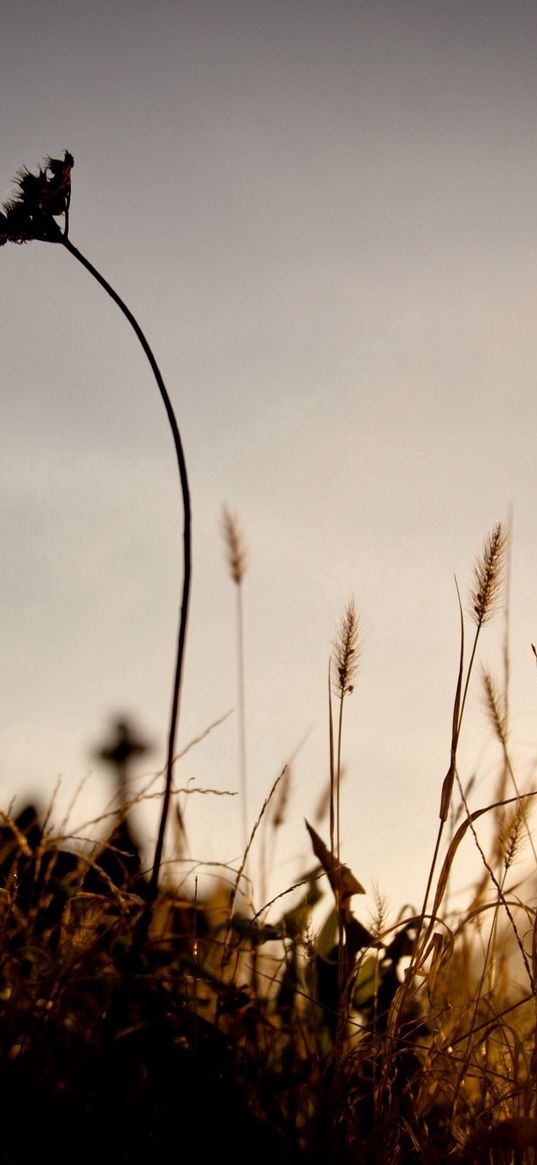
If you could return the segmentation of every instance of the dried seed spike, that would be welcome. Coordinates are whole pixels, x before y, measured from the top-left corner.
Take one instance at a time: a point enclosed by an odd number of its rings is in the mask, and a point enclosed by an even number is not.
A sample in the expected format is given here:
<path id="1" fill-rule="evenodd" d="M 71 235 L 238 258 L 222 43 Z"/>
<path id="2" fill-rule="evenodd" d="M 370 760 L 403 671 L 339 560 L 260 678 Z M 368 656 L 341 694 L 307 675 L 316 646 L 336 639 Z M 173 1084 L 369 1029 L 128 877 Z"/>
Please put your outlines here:
<path id="1" fill-rule="evenodd" d="M 505 743 L 507 736 L 507 726 L 504 702 L 496 682 L 490 672 L 483 668 L 482 673 L 483 695 L 484 704 L 497 740 L 501 743 Z"/>
<path id="2" fill-rule="evenodd" d="M 359 619 L 353 597 L 348 603 L 338 628 L 336 637 L 333 642 L 333 663 L 337 679 L 335 683 L 335 694 L 341 698 L 353 691 L 353 682 L 357 671 L 359 650 L 358 646 L 359 626 Z"/>
<path id="3" fill-rule="evenodd" d="M 476 561 L 474 572 L 474 583 L 469 595 L 472 606 L 471 615 L 478 627 L 492 618 L 495 607 L 501 596 L 504 577 L 505 554 L 507 543 L 507 535 L 501 523 L 497 523 L 485 541 L 481 555 Z"/>
<path id="4" fill-rule="evenodd" d="M 236 518 L 226 506 L 224 506 L 222 516 L 222 529 L 225 545 L 227 562 L 232 580 L 239 586 L 247 570 L 247 550 Z"/>
<path id="5" fill-rule="evenodd" d="M 497 842 L 499 855 L 503 861 L 506 870 L 512 865 L 521 847 L 523 840 L 521 835 L 525 820 L 524 808 L 519 800 L 509 812 L 502 810 L 500 815 Z"/>

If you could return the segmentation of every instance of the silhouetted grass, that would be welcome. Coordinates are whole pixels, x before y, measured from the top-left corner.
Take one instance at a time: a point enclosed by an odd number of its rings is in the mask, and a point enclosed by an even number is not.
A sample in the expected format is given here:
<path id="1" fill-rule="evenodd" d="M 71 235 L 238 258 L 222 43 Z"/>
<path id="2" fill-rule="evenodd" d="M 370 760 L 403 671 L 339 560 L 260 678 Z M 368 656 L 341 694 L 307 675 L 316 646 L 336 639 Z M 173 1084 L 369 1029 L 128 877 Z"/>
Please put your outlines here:
<path id="1" fill-rule="evenodd" d="M 167 883 L 161 888 L 134 972 L 130 957 L 150 885 L 125 818 L 113 821 L 108 839 L 84 853 L 43 826 L 30 806 L 17 816 L 5 814 L 0 834 L 0 1091 L 5 1107 L 2 1162 L 32 1161 L 47 1138 L 54 1139 L 56 1161 L 84 1161 L 175 1161 L 181 1145 L 194 1144 L 199 1161 L 219 1160 L 223 1145 L 235 1161 L 376 1163 L 409 1162 L 532 1162 L 537 1144 L 535 1053 L 535 871 L 519 885 L 513 877 L 517 852 L 531 830 L 529 811 L 535 793 L 519 791 L 509 756 L 509 779 L 517 792 L 472 809 L 458 779 L 454 749 L 451 826 L 442 789 L 440 822 L 449 831 L 430 884 L 431 904 L 389 922 L 381 897 L 368 928 L 353 915 L 352 898 L 364 889 L 321 834 L 308 825 L 314 859 L 300 881 L 254 914 L 239 890 L 245 862 L 223 873 L 212 900 L 198 901 Z M 463 908 L 451 909 L 448 894 L 462 841 L 474 832 L 484 872 Z M 506 700 L 485 672 L 484 689 L 492 729 L 507 747 Z M 264 816 L 290 814 L 283 770 L 262 807 L 247 848 L 250 853 Z M 320 933 L 313 928 L 312 910 L 327 891 L 334 905 Z M 475 655 L 473 643 L 466 672 L 463 658 L 456 690 L 466 694 Z M 496 827 L 486 847 L 476 832 L 479 819 L 489 819 Z M 339 628 L 337 651 L 347 642 L 348 609 Z M 462 695 L 453 722 L 458 743 L 462 716 Z"/>
<path id="2" fill-rule="evenodd" d="M 64 245 L 111 295 L 134 327 L 158 381 L 176 442 L 185 509 L 185 572 L 162 813 L 155 862 L 145 871 L 129 825 L 129 804 L 113 815 L 108 837 L 90 850 L 54 833 L 32 808 L 3 815 L 0 829 L 0 1095 L 3 1111 L 0 1159 L 4 1165 L 34 1161 L 46 1155 L 63 1162 L 175 1162 L 186 1153 L 201 1162 L 361 1165 L 534 1162 L 537 1154 L 536 1035 L 537 920 L 534 864 L 521 882 L 513 876 L 517 854 L 527 839 L 535 862 L 530 813 L 535 791 L 520 789 L 509 744 L 508 652 L 506 620 L 503 683 L 481 672 L 489 724 L 502 753 L 496 791 L 487 804 L 472 806 L 458 769 L 459 743 L 480 640 L 502 594 L 508 538 L 501 523 L 493 528 L 476 563 L 469 604 L 474 631 L 466 657 L 464 608 L 459 595 L 460 639 L 447 773 L 439 784 L 439 822 L 432 860 L 424 871 L 423 905 L 390 920 L 380 893 L 368 927 L 353 914 L 353 897 L 365 891 L 342 858 L 340 825 L 344 702 L 352 693 L 358 655 L 358 615 L 351 601 L 339 623 L 329 668 L 328 731 L 329 791 L 304 839 L 312 851 L 300 881 L 255 911 L 244 888 L 246 864 L 265 827 L 273 836 L 291 810 L 288 768 L 276 779 L 255 821 L 237 870 L 223 867 L 213 898 L 202 901 L 159 877 L 167 811 L 173 791 L 174 748 L 190 578 L 189 505 L 186 469 L 173 412 L 148 343 L 118 295 L 67 239 L 72 156 L 48 160 L 36 175 L 21 170 L 18 193 L 0 213 L 0 243 L 38 240 Z M 482 870 L 464 905 L 453 909 L 449 897 L 462 842 L 473 837 Z M 246 558 L 236 525 L 228 513 L 224 522 L 229 563 L 239 600 Z M 246 828 L 246 781 L 241 609 L 239 605 L 241 811 Z M 325 892 L 332 905 L 322 929 L 315 931 L 312 912 Z M 484 820 L 493 827 L 486 843 L 477 829 Z M 175 866 L 188 872 L 184 849 Z"/>

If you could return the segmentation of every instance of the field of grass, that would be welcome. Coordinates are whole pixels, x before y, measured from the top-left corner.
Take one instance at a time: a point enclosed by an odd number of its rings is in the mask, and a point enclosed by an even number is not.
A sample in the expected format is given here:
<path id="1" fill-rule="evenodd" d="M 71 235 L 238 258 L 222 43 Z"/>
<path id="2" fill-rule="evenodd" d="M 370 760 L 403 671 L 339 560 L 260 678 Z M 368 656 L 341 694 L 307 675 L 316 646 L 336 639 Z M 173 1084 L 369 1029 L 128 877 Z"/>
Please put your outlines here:
<path id="1" fill-rule="evenodd" d="M 237 591 L 239 782 L 245 856 L 237 870 L 227 869 L 210 901 L 181 891 L 184 855 L 163 866 L 166 827 L 175 799 L 173 778 L 190 583 L 190 504 L 186 467 L 177 422 L 153 354 L 139 326 L 116 292 L 67 239 L 72 155 L 48 160 L 36 176 L 21 170 L 18 193 L 0 214 L 0 243 L 36 240 L 64 246 L 108 292 L 134 329 L 153 371 L 174 437 L 184 509 L 184 573 L 162 810 L 154 859 L 145 872 L 130 832 L 128 799 L 122 801 L 107 840 L 81 849 L 74 838 L 59 836 L 28 807 L 16 817 L 6 811 L 0 832 L 0 1095 L 3 1105 L 1 1160 L 5 1165 L 36 1160 L 45 1147 L 56 1162 L 175 1162 L 186 1152 L 202 1163 L 219 1160 L 346 1165 L 396 1165 L 401 1162 L 533 1163 L 537 1152 L 535 984 L 537 957 L 534 862 L 521 881 L 516 860 L 522 847 L 536 859 L 530 824 L 534 791 L 519 787 L 509 747 L 509 667 L 507 646 L 501 683 L 486 672 L 474 680 L 482 630 L 503 598 L 509 538 L 501 523 L 493 527 L 476 561 L 470 601 L 460 599 L 460 664 L 451 713 L 451 754 L 439 798 L 437 840 L 425 877 L 421 910 L 389 919 L 381 896 L 367 928 L 353 913 L 353 898 L 364 891 L 341 853 L 340 807 L 345 707 L 353 689 L 360 651 L 359 616 L 351 600 L 337 627 L 329 668 L 327 731 L 330 762 L 325 814 L 307 827 L 304 875 L 297 884 L 256 910 L 251 906 L 253 870 L 261 865 L 288 810 L 288 769 L 280 773 L 248 837 L 241 587 L 247 560 L 235 520 L 226 512 L 224 525 L 229 569 Z M 458 753 L 469 688 L 480 681 L 490 724 L 502 756 L 493 802 L 475 805 L 459 776 Z M 481 860 L 481 874 L 463 906 L 451 907 L 449 897 L 461 843 L 472 835 Z M 319 930 L 314 910 L 322 895 L 332 903 L 327 920 Z"/>
<path id="2" fill-rule="evenodd" d="M 177 879 L 167 871 L 154 900 L 129 829 L 129 804 L 121 808 L 106 841 L 82 850 L 25 810 L 16 818 L 4 813 L 0 842 L 1 1006 L 0 1072 L 5 1113 L 2 1162 L 33 1160 L 45 1140 L 54 1145 L 55 1160 L 175 1161 L 188 1140 L 201 1161 L 216 1160 L 226 1146 L 233 1159 L 292 1162 L 531 1162 L 536 1152 L 535 881 L 533 862 L 521 883 L 516 876 L 518 850 L 535 855 L 529 820 L 533 793 L 519 789 L 510 756 L 506 689 L 484 671 L 481 678 L 490 724 L 503 753 L 494 803 L 473 807 L 458 778 L 457 749 L 480 636 L 500 597 L 508 545 L 500 524 L 490 534 L 477 561 L 470 600 L 473 632 L 468 649 L 464 646 L 462 605 L 460 671 L 454 696 L 451 763 L 439 793 L 438 843 L 425 880 L 421 913 L 388 920 L 382 899 L 367 929 L 353 914 L 353 899 L 363 889 L 339 853 L 339 790 L 345 702 L 351 693 L 359 654 L 359 621 L 353 602 L 346 608 L 333 645 L 328 723 L 331 763 L 324 825 L 308 826 L 311 850 L 301 882 L 256 913 L 249 904 L 246 875 L 288 812 L 285 769 L 263 805 L 239 869 L 226 871 L 210 902 L 177 891 Z M 462 840 L 471 832 L 481 855 L 482 873 L 463 908 L 450 908 L 449 890 Z M 327 922 L 318 931 L 312 921 L 320 896 L 333 900 Z M 492 823 L 486 848 L 478 833 L 480 821 Z M 174 869 L 179 880 L 187 860 L 178 856 Z"/>

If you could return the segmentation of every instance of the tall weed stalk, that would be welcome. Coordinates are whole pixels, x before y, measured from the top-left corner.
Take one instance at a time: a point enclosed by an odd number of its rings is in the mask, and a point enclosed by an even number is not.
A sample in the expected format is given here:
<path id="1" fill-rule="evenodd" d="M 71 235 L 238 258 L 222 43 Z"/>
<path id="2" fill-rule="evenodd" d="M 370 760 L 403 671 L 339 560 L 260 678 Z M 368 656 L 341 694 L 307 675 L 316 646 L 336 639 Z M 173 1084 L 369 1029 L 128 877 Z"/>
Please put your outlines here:
<path id="1" fill-rule="evenodd" d="M 72 155 L 66 151 L 63 159 L 48 157 L 35 175 L 24 167 L 17 175 L 17 191 L 0 211 L 0 246 L 7 242 L 23 243 L 35 240 L 59 244 L 86 269 L 117 305 L 131 326 L 149 362 L 165 409 L 173 440 L 179 475 L 183 506 L 183 579 L 167 748 L 166 778 L 156 845 L 148 894 L 141 928 L 142 934 L 146 931 L 157 894 L 173 780 L 173 767 L 179 712 L 191 583 L 191 507 L 188 475 L 181 436 L 174 410 L 155 356 L 138 322 L 119 294 L 68 237 L 71 190 L 71 172 L 74 162 Z M 63 230 L 56 220 L 63 219 Z"/>
<path id="2" fill-rule="evenodd" d="M 246 728 L 245 685 L 244 636 L 243 582 L 246 573 L 248 557 L 245 543 L 236 518 L 225 505 L 222 514 L 222 530 L 226 558 L 231 579 L 235 586 L 236 594 L 237 676 L 238 706 L 238 741 L 242 842 L 244 852 L 248 844 L 249 830 Z"/>

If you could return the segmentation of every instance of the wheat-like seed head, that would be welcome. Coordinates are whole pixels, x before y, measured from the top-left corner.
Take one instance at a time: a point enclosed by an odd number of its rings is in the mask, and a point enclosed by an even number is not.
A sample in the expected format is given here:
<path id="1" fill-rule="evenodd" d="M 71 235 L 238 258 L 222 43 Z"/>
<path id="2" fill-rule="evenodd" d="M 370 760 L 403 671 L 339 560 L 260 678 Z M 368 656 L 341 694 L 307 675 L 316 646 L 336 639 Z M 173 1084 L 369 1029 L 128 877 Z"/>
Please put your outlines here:
<path id="1" fill-rule="evenodd" d="M 387 927 L 388 905 L 387 899 L 384 894 L 380 891 L 378 884 L 373 884 L 373 894 L 375 909 L 370 915 L 370 928 L 373 935 L 378 940 Z"/>
<path id="2" fill-rule="evenodd" d="M 498 835 L 498 850 L 506 870 L 512 865 L 519 850 L 522 840 L 521 836 L 522 828 L 525 822 L 524 811 L 521 802 L 517 803 L 512 811 L 508 813 L 502 814 Z"/>
<path id="3" fill-rule="evenodd" d="M 496 682 L 491 674 L 484 667 L 482 673 L 483 695 L 483 701 L 491 724 L 496 737 L 499 742 L 504 744 L 507 737 L 507 724 L 504 703 Z"/>
<path id="4" fill-rule="evenodd" d="M 501 596 L 504 578 L 505 553 L 507 544 L 507 535 L 501 523 L 497 523 L 485 541 L 481 556 L 476 560 L 473 586 L 470 592 L 470 598 L 472 606 L 471 615 L 478 627 L 492 618 L 496 606 Z"/>
<path id="5" fill-rule="evenodd" d="M 358 655 L 359 619 L 353 597 L 348 603 L 339 624 L 336 636 L 333 642 L 333 664 L 336 677 L 335 684 L 335 692 L 341 699 L 348 693 L 353 692 L 353 682 L 356 674 L 358 663 Z"/>
<path id="6" fill-rule="evenodd" d="M 247 550 L 236 518 L 225 505 L 222 514 L 222 531 L 225 545 L 226 557 L 232 580 L 239 586 L 247 570 Z"/>

